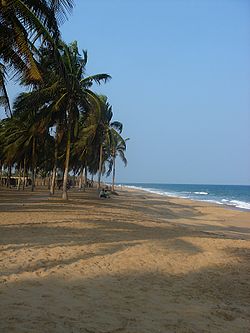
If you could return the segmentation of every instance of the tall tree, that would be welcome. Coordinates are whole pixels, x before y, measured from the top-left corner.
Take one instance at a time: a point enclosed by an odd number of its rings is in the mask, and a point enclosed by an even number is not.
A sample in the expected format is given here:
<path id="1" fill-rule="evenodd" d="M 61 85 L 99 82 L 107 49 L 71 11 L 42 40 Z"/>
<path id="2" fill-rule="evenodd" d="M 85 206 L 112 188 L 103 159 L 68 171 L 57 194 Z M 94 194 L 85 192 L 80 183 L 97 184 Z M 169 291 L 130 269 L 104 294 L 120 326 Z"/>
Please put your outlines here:
<path id="1" fill-rule="evenodd" d="M 3 63 L 0 63 L 0 106 L 3 106 L 4 109 L 7 117 L 12 116 L 12 114 L 11 107 L 8 95 L 6 85 L 6 79 L 7 73 L 6 68 Z"/>
<path id="2" fill-rule="evenodd" d="M 48 42 L 52 45 L 56 45 L 60 35 L 59 30 L 59 23 L 65 19 L 67 11 L 71 10 L 73 6 L 73 0 L 14 0 L 5 0 L 0 2 L 0 37 L 0 57 L 6 65 L 14 68 L 18 73 L 26 76 L 33 80 L 40 80 L 41 78 L 36 62 L 33 55 L 34 42 L 39 39 Z"/>
<path id="3" fill-rule="evenodd" d="M 32 177 L 32 191 L 34 191 L 35 183 L 35 173 L 37 165 L 37 156 L 38 150 L 37 148 L 40 142 L 45 141 L 46 134 L 48 131 L 48 125 L 42 109 L 38 103 L 31 105 L 29 100 L 31 93 L 21 93 L 16 99 L 14 105 L 14 112 L 13 119 L 19 123 L 19 127 L 24 129 L 20 134 L 19 139 L 19 144 L 22 145 L 28 149 L 31 157 L 30 166 Z M 22 150 L 22 146 L 19 147 L 20 151 Z"/>
<path id="4" fill-rule="evenodd" d="M 125 156 L 126 147 L 126 143 L 129 139 L 130 138 L 123 139 L 119 133 L 113 129 L 111 129 L 110 151 L 110 156 L 108 160 L 107 160 L 109 167 L 107 174 L 108 177 L 112 171 L 112 191 L 114 191 L 115 182 L 116 166 L 116 158 L 119 156 L 123 162 L 126 167 L 127 163 L 127 160 Z"/>
<path id="5" fill-rule="evenodd" d="M 120 134 L 122 130 L 122 123 L 115 121 L 113 122 L 111 121 L 113 116 L 112 107 L 109 103 L 106 96 L 100 95 L 102 96 L 99 96 L 101 103 L 101 114 L 98 134 L 100 142 L 99 149 L 99 157 L 98 180 L 98 188 L 100 188 L 101 176 L 104 170 L 103 169 L 104 164 L 105 160 L 104 155 L 104 149 L 109 150 L 111 141 L 112 139 L 112 134 L 114 130 L 118 130 Z"/>
<path id="6" fill-rule="evenodd" d="M 91 86 L 95 83 L 99 84 L 106 81 L 111 78 L 108 74 L 98 74 L 90 76 L 85 76 L 88 57 L 85 50 L 82 56 L 78 50 L 77 42 L 76 41 L 68 45 L 60 41 L 59 52 L 60 50 L 60 64 L 55 63 L 52 58 L 51 62 L 47 62 L 48 73 L 46 83 L 41 86 L 38 90 L 33 93 L 34 100 L 42 98 L 44 103 L 49 104 L 48 108 L 50 112 L 57 129 L 63 126 L 66 139 L 65 158 L 63 182 L 63 199 L 67 199 L 67 183 L 69 168 L 71 146 L 77 134 L 79 125 L 79 115 L 82 113 L 89 113 L 93 106 L 98 109 L 100 108 L 99 99 L 91 90 Z"/>

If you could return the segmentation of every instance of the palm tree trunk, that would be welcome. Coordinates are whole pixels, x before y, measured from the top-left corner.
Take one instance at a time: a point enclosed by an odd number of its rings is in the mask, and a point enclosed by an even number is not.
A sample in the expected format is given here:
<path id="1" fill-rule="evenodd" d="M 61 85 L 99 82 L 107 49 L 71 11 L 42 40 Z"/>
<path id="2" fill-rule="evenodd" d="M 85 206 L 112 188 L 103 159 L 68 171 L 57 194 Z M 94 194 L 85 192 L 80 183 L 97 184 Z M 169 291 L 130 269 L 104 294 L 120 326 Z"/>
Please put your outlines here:
<path id="1" fill-rule="evenodd" d="M 22 168 L 21 163 L 20 161 L 19 167 L 19 171 L 18 184 L 17 189 L 19 192 L 21 184 L 22 172 Z"/>
<path id="2" fill-rule="evenodd" d="M 79 191 L 82 187 L 83 179 L 83 167 L 82 167 L 80 172 L 79 179 L 79 187 L 78 185 Z"/>
<path id="3" fill-rule="evenodd" d="M 48 184 L 47 189 L 50 190 L 51 184 L 51 170 L 48 175 Z"/>
<path id="4" fill-rule="evenodd" d="M 103 155 L 102 157 L 103 153 L 103 147 L 101 143 L 100 148 L 100 154 L 99 161 L 98 176 L 98 189 L 100 189 L 101 178 L 102 168 L 102 163 Z"/>
<path id="5" fill-rule="evenodd" d="M 33 137 L 32 150 L 32 185 L 31 190 L 33 193 L 35 186 L 35 150 L 36 142 L 35 137 Z"/>
<path id="6" fill-rule="evenodd" d="M 55 191 L 56 176 L 57 168 L 58 151 L 58 134 L 56 130 L 55 146 L 54 159 L 54 163 L 52 175 L 52 178 L 50 190 L 50 195 L 54 195 Z"/>
<path id="7" fill-rule="evenodd" d="M 26 166 L 26 156 L 24 157 L 23 168 L 23 181 L 22 188 L 24 191 L 25 185 L 25 180 Z"/>
<path id="8" fill-rule="evenodd" d="M 112 185 L 112 191 L 114 191 L 115 177 L 115 154 L 113 157 L 113 170 Z"/>
<path id="9" fill-rule="evenodd" d="M 87 171 L 87 167 L 85 164 L 84 175 L 84 180 L 85 186 L 86 188 L 88 184 Z"/>
<path id="10" fill-rule="evenodd" d="M 50 195 L 54 195 L 55 191 L 56 176 L 57 168 L 55 164 L 54 164 L 52 173 L 52 177 L 50 187 Z"/>
<path id="11" fill-rule="evenodd" d="M 73 187 L 77 186 L 76 185 L 76 172 L 74 169 L 73 176 L 73 181 L 72 179 L 73 183 Z"/>
<path id="12" fill-rule="evenodd" d="M 8 172 L 7 183 L 7 187 L 10 187 L 11 185 L 11 167 L 12 169 L 11 164 L 9 164 L 8 167 Z"/>
<path id="13" fill-rule="evenodd" d="M 2 163 L 0 159 L 0 185 L 2 185 Z"/>
<path id="14" fill-rule="evenodd" d="M 62 197 L 64 200 L 68 200 L 67 185 L 68 175 L 69 165 L 70 153 L 71 135 L 71 128 L 69 125 L 67 136 L 66 156 L 65 161 L 65 166 L 63 180 L 63 192 Z"/>

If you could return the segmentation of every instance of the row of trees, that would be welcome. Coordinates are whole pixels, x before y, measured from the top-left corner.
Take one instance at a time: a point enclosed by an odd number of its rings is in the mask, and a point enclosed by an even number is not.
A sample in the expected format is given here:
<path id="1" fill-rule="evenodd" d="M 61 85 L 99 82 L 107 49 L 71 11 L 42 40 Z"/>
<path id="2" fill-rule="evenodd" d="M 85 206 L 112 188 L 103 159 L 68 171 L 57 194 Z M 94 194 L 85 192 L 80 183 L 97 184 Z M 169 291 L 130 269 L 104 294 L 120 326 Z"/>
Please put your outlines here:
<path id="1" fill-rule="evenodd" d="M 0 122 L 0 157 L 1 165 L 8 169 L 9 179 L 13 165 L 23 179 L 30 169 L 32 177 L 32 190 L 34 190 L 35 176 L 38 172 L 42 175 L 50 174 L 52 179 L 50 193 L 54 194 L 57 172 L 61 171 L 63 175 L 63 200 L 68 198 L 67 188 L 69 171 L 82 176 L 84 170 L 94 174 L 98 173 L 98 183 L 100 187 L 101 175 L 106 172 L 109 176 L 113 169 L 113 187 L 115 176 L 115 162 L 118 154 L 126 164 L 125 152 L 127 139 L 121 138 L 122 124 L 112 120 L 113 115 L 111 106 L 106 96 L 98 95 L 93 92 L 92 87 L 94 83 L 98 84 L 105 83 L 112 78 L 107 74 L 98 74 L 86 77 L 87 52 L 79 53 L 77 41 L 67 45 L 60 39 L 58 20 L 65 16 L 66 10 L 72 7 L 72 1 L 61 1 L 57 0 L 43 1 L 9 1 L 0 2 L 0 19 L 3 23 L 0 27 L 0 54 L 2 61 L 0 68 L 0 76 L 1 102 L 5 109 L 8 117 Z M 30 92 L 20 94 L 16 99 L 11 109 L 5 84 L 6 76 L 10 69 L 14 69 L 23 85 L 30 87 Z M 4 33 L 3 29 L 10 31 L 12 39 L 8 39 Z M 40 46 L 36 44 L 40 37 Z"/>

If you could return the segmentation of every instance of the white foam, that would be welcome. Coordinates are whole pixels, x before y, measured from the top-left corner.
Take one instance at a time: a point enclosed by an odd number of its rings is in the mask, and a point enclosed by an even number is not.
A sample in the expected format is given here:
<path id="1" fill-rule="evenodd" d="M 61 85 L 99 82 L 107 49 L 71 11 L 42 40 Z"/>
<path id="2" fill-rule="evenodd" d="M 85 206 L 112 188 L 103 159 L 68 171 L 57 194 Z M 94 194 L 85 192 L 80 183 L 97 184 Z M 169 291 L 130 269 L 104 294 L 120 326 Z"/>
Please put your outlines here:
<path id="1" fill-rule="evenodd" d="M 198 201 L 213 203 L 221 205 L 223 205 L 223 203 L 219 201 L 215 200 L 211 200 L 213 199 L 209 200 L 200 200 Z M 195 199 L 193 200 L 197 200 L 197 201 L 199 200 Z"/>
<path id="2" fill-rule="evenodd" d="M 137 190 L 140 190 L 154 194 L 156 194 L 164 196 L 176 197 L 178 196 L 177 194 L 164 191 L 157 190 L 149 188 L 144 188 L 139 186 L 127 185 L 117 185 L 120 186 L 125 186 L 123 187 Z"/>
<path id="3" fill-rule="evenodd" d="M 208 195 L 208 192 L 194 192 L 194 194 L 204 195 Z"/>
<path id="4" fill-rule="evenodd" d="M 150 188 L 144 188 L 139 186 L 127 185 L 116 185 L 122 187 L 129 188 L 137 190 L 140 190 L 154 194 L 162 195 L 163 196 L 174 197 L 192 200 L 193 201 L 199 201 L 212 203 L 220 205 L 225 205 L 242 209 L 250 210 L 250 203 L 242 201 L 236 200 L 221 199 L 220 201 L 211 199 L 204 199 L 192 198 L 192 194 L 208 195 L 210 193 L 206 192 L 177 192 L 179 193 L 173 192 L 169 192 L 158 190 L 157 190 Z"/>
<path id="5" fill-rule="evenodd" d="M 229 201 L 228 205 L 230 205 L 234 206 L 238 208 L 246 209 L 250 210 L 250 203 L 242 201 L 236 200 L 232 200 L 230 201 Z"/>
<path id="6" fill-rule="evenodd" d="M 216 203 L 221 205 L 225 205 L 242 209 L 250 210 L 250 203 L 242 201 L 237 200 L 233 200 L 223 199 L 220 201 L 210 200 L 206 200 L 204 201 Z"/>

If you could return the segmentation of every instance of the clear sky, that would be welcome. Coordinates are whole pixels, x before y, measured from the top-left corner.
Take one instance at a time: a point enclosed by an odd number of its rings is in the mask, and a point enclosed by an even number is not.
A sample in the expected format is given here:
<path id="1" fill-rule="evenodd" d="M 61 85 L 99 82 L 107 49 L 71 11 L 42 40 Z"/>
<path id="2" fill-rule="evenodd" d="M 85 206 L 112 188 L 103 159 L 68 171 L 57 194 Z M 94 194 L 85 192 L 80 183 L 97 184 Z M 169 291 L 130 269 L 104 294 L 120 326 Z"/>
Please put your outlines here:
<path id="1" fill-rule="evenodd" d="M 250 184 L 250 2 L 246 0 L 198 0 L 194 1 L 162 0 L 75 0 L 76 4 L 73 13 L 62 27 L 62 37 L 67 43 L 77 39 L 80 48 L 88 50 L 89 60 L 87 68 L 88 74 L 99 73 L 108 73 L 112 75 L 112 81 L 95 90 L 108 95 L 114 111 L 114 119 L 124 123 L 124 136 L 129 138 L 127 155 L 128 161 L 127 169 L 120 165 L 117 174 L 118 181 L 129 182 L 197 183 L 218 184 Z M 17 89 L 11 87 L 10 92 L 12 97 Z"/>

